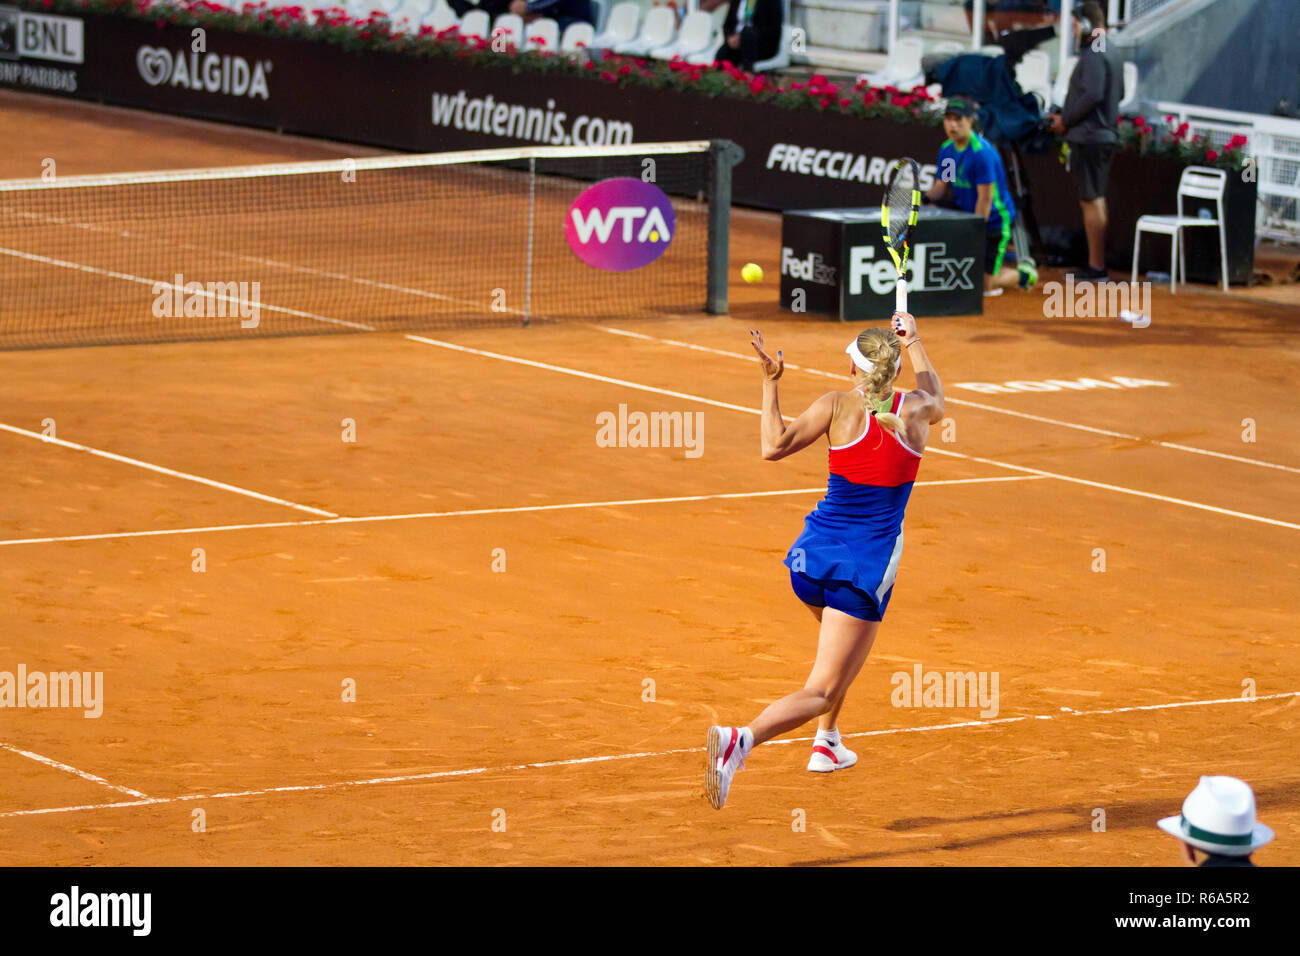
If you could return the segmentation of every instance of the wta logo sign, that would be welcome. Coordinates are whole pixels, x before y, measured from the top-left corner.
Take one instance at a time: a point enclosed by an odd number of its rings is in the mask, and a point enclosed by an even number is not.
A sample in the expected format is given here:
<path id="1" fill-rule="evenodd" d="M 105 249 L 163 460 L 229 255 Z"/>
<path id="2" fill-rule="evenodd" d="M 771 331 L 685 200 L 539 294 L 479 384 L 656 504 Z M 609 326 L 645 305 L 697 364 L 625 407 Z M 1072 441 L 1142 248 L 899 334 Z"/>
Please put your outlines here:
<path id="1" fill-rule="evenodd" d="M 657 259 L 667 248 L 675 231 L 675 213 L 668 197 L 655 185 L 631 178 L 615 178 L 600 182 L 586 189 L 571 205 L 565 223 L 566 238 L 575 255 L 592 267 L 607 271 L 627 271 L 645 266 Z"/>

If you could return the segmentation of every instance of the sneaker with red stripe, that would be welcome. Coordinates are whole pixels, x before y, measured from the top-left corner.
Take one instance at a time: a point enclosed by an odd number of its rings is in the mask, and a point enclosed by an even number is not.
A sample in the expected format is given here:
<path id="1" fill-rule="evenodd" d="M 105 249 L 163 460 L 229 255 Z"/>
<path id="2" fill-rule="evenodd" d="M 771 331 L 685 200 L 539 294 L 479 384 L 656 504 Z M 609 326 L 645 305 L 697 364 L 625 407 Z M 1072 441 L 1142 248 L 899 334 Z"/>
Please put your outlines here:
<path id="1" fill-rule="evenodd" d="M 706 793 L 710 803 L 716 809 L 721 809 L 726 801 L 732 779 L 737 771 L 744 769 L 744 759 L 746 751 L 741 735 L 742 728 L 714 726 L 709 729 L 707 737 L 708 762 L 706 769 Z"/>
<path id="2" fill-rule="evenodd" d="M 808 771 L 825 773 L 845 769 L 854 765 L 857 761 L 857 755 L 843 745 L 842 740 L 834 747 L 823 741 L 816 742 L 807 767 Z"/>

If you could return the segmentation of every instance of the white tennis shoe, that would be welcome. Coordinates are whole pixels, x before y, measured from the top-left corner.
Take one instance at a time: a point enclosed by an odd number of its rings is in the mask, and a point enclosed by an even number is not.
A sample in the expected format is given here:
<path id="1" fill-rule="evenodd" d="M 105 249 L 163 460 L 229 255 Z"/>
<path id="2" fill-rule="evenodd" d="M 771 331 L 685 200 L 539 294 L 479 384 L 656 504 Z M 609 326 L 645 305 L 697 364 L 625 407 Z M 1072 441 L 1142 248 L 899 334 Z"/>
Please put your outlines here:
<path id="1" fill-rule="evenodd" d="M 826 773 L 849 768 L 857 762 L 857 754 L 843 746 L 842 740 L 834 746 L 829 745 L 825 740 L 819 740 L 814 745 L 807 767 L 808 771 Z"/>
<path id="2" fill-rule="evenodd" d="M 710 803 L 714 809 L 721 809 L 725 804 L 733 777 L 739 770 L 744 769 L 745 743 L 752 745 L 752 737 L 748 742 L 742 739 L 742 728 L 735 727 L 713 726 L 708 731 L 707 740 L 708 762 L 706 768 L 705 790 Z"/>

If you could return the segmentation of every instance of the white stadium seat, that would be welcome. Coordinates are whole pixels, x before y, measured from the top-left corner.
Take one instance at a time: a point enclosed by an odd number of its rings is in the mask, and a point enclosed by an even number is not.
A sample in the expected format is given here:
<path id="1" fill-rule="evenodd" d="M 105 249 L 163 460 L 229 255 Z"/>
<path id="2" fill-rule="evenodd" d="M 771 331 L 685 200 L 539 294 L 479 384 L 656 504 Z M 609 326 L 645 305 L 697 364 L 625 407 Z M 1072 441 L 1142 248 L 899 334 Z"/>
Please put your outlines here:
<path id="1" fill-rule="evenodd" d="M 710 55 L 722 44 L 723 38 L 714 31 L 712 14 L 702 11 L 697 11 L 687 14 L 683 21 L 676 41 L 650 50 L 649 55 L 655 59 L 670 60 L 676 57 L 686 58 L 691 55 L 698 55 L 707 51 Z"/>
<path id="2" fill-rule="evenodd" d="M 435 34 L 457 25 L 458 21 L 456 15 L 449 5 L 443 0 L 437 0 L 421 20 L 421 26 L 430 26 Z"/>
<path id="3" fill-rule="evenodd" d="M 466 12 L 459 22 L 459 31 L 462 36 L 487 39 L 489 34 L 491 25 L 489 16 L 484 10 L 474 9 Z"/>
<path id="4" fill-rule="evenodd" d="M 1044 51 L 1032 50 L 1025 53 L 1021 61 L 1015 68 L 1016 81 L 1024 92 L 1036 94 L 1040 101 L 1040 108 L 1045 109 L 1050 106 L 1051 94 L 1050 69 L 1050 58 Z"/>
<path id="5" fill-rule="evenodd" d="M 559 52 L 559 32 L 557 20 L 548 18 L 540 18 L 528 24 L 525 31 L 525 47 L 530 50 L 548 52 L 553 54 Z"/>
<path id="6" fill-rule="evenodd" d="M 640 22 L 640 5 L 627 0 L 613 7 L 606 19 L 604 29 L 597 34 L 592 45 L 597 48 L 611 49 L 620 43 L 631 41 L 635 38 Z"/>
<path id="7" fill-rule="evenodd" d="M 905 91 L 924 82 L 924 74 L 921 64 L 923 45 L 919 38 L 909 37 L 900 37 L 890 52 L 884 69 L 877 73 L 863 74 L 858 77 L 875 87 L 894 86 Z"/>
<path id="8" fill-rule="evenodd" d="M 517 48 L 522 47 L 524 36 L 524 25 L 522 17 L 516 14 L 506 13 L 498 16 L 495 21 L 492 28 L 492 40 L 499 43 L 502 38 L 506 44 Z"/>
<path id="9" fill-rule="evenodd" d="M 672 42 L 675 31 L 675 15 L 672 9 L 667 7 L 653 7 L 647 14 L 641 29 L 636 38 L 615 44 L 612 48 L 616 53 L 637 56 L 644 56 L 652 49 Z"/>
<path id="10" fill-rule="evenodd" d="M 595 33 L 594 29 L 590 24 L 579 21 L 570 24 L 565 30 L 560 42 L 560 50 L 564 53 L 573 53 L 581 49 L 592 49 Z"/>
<path id="11" fill-rule="evenodd" d="M 1138 100 L 1138 87 L 1139 73 L 1137 64 L 1127 60 L 1123 65 L 1123 87 L 1122 98 L 1118 105 L 1122 112 L 1135 106 Z"/>
<path id="12" fill-rule="evenodd" d="M 1072 55 L 1064 58 L 1052 88 L 1052 106 L 1063 106 L 1068 91 L 1069 82 L 1078 58 Z"/>

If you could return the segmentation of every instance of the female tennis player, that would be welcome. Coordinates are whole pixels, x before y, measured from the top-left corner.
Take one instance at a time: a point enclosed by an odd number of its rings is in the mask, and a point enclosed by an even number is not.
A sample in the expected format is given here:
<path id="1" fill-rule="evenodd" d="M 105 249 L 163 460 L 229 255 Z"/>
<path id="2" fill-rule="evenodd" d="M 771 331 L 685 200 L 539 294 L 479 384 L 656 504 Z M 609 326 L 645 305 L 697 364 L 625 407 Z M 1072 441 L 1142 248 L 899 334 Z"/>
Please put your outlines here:
<path id="1" fill-rule="evenodd" d="M 904 512 L 931 426 L 944 418 L 943 387 L 920 342 L 912 314 L 894 312 L 891 332 L 880 328 L 864 330 L 848 347 L 852 389 L 824 394 L 788 426 L 778 407 L 777 383 L 784 369 L 780 350 L 775 360 L 764 351 L 762 333 L 751 331 L 751 343 L 758 354 L 763 376 L 762 453 L 765 460 L 781 460 L 826 435 L 829 446 L 828 494 L 807 517 L 805 527 L 785 558 L 794 592 L 820 622 L 817 657 L 804 688 L 772 703 L 746 727 L 714 726 L 708 730 L 706 793 L 714 809 L 724 807 L 733 777 L 755 746 L 819 718 L 808 771 L 827 772 L 851 767 L 858 758 L 842 744 L 836 723 L 847 691 L 869 654 L 891 594 L 902 550 Z M 903 351 L 907 350 L 918 386 L 912 391 L 893 391 Z"/>

